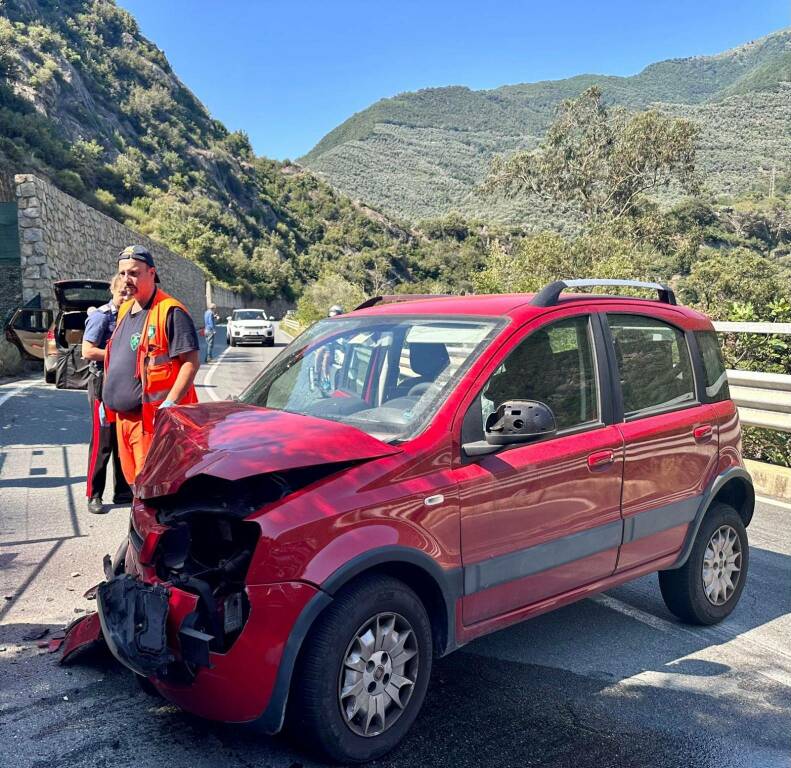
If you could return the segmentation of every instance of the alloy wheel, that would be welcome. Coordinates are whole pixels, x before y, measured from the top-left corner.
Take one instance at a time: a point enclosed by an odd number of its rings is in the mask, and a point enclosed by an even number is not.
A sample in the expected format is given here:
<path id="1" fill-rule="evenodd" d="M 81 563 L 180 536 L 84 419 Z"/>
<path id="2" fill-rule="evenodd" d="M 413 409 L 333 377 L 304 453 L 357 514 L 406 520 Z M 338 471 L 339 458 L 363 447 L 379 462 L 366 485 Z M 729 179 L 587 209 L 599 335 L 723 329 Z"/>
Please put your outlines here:
<path id="1" fill-rule="evenodd" d="M 338 683 L 338 698 L 341 711 L 349 728 L 358 735 L 365 737 L 378 736 L 390 728 L 399 718 L 404 711 L 414 690 L 418 675 L 419 653 L 416 635 L 408 621 L 401 614 L 387 612 L 378 614 L 364 623 L 355 633 L 345 652 Z"/>
<path id="2" fill-rule="evenodd" d="M 706 547 L 704 554 L 702 575 L 704 590 L 707 599 L 712 605 L 719 606 L 724 605 L 731 597 L 736 589 L 741 575 L 742 561 L 742 548 L 738 533 L 729 525 L 721 525 L 712 535 Z"/>

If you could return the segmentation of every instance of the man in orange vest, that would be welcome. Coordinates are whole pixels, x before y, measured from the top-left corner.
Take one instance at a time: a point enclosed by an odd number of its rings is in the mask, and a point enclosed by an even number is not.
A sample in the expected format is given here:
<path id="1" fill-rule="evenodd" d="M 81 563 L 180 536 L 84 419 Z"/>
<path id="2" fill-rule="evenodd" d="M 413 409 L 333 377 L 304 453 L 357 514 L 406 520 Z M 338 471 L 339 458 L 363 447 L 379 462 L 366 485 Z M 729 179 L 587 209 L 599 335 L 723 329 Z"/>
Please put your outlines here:
<path id="1" fill-rule="evenodd" d="M 118 273 L 125 281 L 130 298 L 119 307 L 116 329 L 107 346 L 103 392 L 103 406 L 108 420 L 115 420 L 122 471 L 131 486 L 143 466 L 152 438 L 157 410 L 177 404 L 189 404 L 198 402 L 193 383 L 199 364 L 199 342 L 194 324 L 185 306 L 158 287 L 160 281 L 150 251 L 135 244 L 124 249 L 118 256 Z"/>

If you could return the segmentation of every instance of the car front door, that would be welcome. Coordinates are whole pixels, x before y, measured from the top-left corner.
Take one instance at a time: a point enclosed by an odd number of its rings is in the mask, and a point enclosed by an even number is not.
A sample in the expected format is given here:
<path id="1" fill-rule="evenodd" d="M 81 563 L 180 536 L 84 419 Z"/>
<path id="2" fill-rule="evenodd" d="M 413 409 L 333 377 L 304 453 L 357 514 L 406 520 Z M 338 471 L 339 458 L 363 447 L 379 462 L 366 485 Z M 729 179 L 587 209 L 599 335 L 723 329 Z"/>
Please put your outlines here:
<path id="1" fill-rule="evenodd" d="M 612 418 L 607 357 L 598 315 L 577 311 L 552 314 L 560 319 L 530 324 L 494 365 L 466 409 L 458 441 L 463 444 L 482 439 L 485 417 L 505 400 L 537 400 L 551 406 L 559 431 L 550 437 L 500 450 L 492 455 L 465 458 L 463 448 L 455 473 L 460 493 L 462 558 L 464 567 L 463 624 L 485 630 L 488 621 L 612 574 L 615 568 L 623 530 L 620 509 L 624 441 Z"/>
<path id="2" fill-rule="evenodd" d="M 675 552 L 681 548 L 689 525 L 698 510 L 707 483 L 716 467 L 718 456 L 718 436 L 714 406 L 700 402 L 690 355 L 691 335 L 673 323 L 679 321 L 669 309 L 659 317 L 627 312 L 608 312 L 606 324 L 611 336 L 619 373 L 619 385 L 622 395 L 623 420 L 619 426 L 625 441 L 624 481 L 622 505 L 624 520 L 624 539 L 618 563 L 618 571 L 626 570 Z"/>

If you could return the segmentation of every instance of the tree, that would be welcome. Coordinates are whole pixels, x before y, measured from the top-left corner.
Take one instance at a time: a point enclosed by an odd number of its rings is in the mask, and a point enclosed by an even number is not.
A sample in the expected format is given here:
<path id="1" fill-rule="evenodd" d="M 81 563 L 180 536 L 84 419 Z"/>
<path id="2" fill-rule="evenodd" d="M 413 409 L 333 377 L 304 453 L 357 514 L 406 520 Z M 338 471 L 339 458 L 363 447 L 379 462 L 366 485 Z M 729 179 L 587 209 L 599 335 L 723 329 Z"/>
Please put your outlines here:
<path id="1" fill-rule="evenodd" d="M 703 249 L 702 254 L 704 258 L 693 265 L 690 274 L 682 283 L 682 297 L 686 303 L 693 303 L 714 319 L 731 320 L 735 304 L 750 305 L 758 317 L 765 316 L 765 312 L 771 304 L 789 292 L 775 262 L 748 248 L 737 248 L 725 252 Z"/>
<path id="2" fill-rule="evenodd" d="M 352 310 L 366 299 L 366 295 L 361 287 L 332 272 L 325 272 L 313 283 L 307 286 L 297 305 L 296 315 L 298 320 L 302 325 L 307 326 L 327 316 L 331 306 L 338 304 L 346 311 Z"/>
<path id="3" fill-rule="evenodd" d="M 617 237 L 604 229 L 589 232 L 570 242 L 556 233 L 544 232 L 522 238 L 513 254 L 506 252 L 498 241 L 492 248 L 484 270 L 472 277 L 477 292 L 484 293 L 521 292 L 535 292 L 554 280 L 582 276 L 593 276 L 600 279 L 615 278 L 651 279 L 650 265 L 653 254 L 628 240 Z"/>
<path id="4" fill-rule="evenodd" d="M 700 184 L 695 173 L 695 144 L 700 132 L 694 124 L 684 119 L 666 117 L 655 111 L 630 114 L 622 108 L 610 109 L 603 103 L 601 91 L 594 85 L 575 99 L 565 101 L 542 143 L 536 150 L 518 153 L 507 159 L 496 157 L 482 189 L 490 193 L 500 191 L 513 195 L 533 193 L 547 199 L 577 205 L 587 219 L 617 218 L 633 212 L 644 194 L 675 182 L 693 194 Z"/>

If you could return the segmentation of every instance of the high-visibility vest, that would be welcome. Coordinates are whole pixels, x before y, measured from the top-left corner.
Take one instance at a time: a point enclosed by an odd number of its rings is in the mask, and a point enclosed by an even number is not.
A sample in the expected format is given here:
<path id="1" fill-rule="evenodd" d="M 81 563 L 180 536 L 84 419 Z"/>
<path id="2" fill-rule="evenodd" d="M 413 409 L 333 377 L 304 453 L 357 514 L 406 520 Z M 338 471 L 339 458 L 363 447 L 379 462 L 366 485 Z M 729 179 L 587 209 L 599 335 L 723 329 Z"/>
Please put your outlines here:
<path id="1" fill-rule="evenodd" d="M 178 308 L 187 312 L 183 304 L 157 287 L 153 301 L 147 312 L 137 353 L 135 377 L 141 379 L 142 389 L 142 420 L 144 433 L 153 433 L 156 411 L 165 400 L 175 382 L 182 364 L 178 357 L 172 359 L 169 354 L 166 326 L 167 315 L 171 309 Z M 130 299 L 119 306 L 116 333 L 134 304 L 134 299 Z M 179 405 L 198 403 L 197 395 L 194 386 L 190 385 L 186 393 L 178 401 Z M 107 344 L 105 370 L 109 368 L 113 337 Z M 109 420 L 114 421 L 116 416 L 105 407 Z"/>

